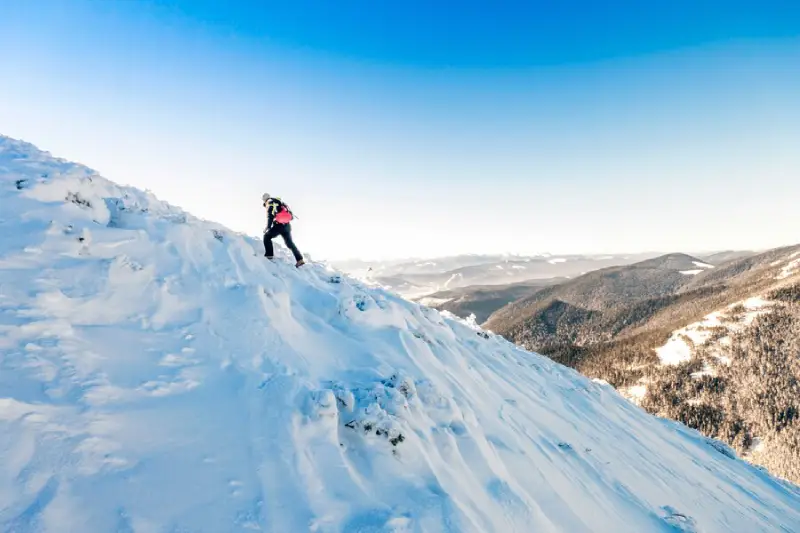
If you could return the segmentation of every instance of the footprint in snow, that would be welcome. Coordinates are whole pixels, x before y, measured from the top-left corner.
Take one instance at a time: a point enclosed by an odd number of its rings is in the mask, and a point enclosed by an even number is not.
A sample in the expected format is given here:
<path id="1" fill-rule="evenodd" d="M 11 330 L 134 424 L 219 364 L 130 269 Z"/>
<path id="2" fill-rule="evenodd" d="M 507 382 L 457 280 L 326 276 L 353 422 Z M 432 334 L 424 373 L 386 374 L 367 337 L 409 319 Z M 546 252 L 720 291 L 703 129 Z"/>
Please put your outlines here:
<path id="1" fill-rule="evenodd" d="M 661 508 L 665 515 L 663 518 L 664 522 L 669 525 L 674 533 L 702 533 L 697 527 L 696 521 L 692 518 L 679 512 L 670 506 L 665 506 Z"/>

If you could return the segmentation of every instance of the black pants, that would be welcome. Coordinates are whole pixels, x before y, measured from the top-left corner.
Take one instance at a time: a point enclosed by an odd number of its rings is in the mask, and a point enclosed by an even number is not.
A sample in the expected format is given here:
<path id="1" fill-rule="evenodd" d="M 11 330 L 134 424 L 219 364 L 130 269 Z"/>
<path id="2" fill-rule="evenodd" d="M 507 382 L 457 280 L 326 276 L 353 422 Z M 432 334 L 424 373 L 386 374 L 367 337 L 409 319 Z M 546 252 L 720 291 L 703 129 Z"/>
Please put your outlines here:
<path id="1" fill-rule="evenodd" d="M 265 234 L 263 239 L 266 257 L 274 257 L 274 252 L 272 239 L 281 235 L 286 245 L 291 251 L 298 262 L 304 258 L 295 245 L 291 235 L 291 228 L 290 224 L 283 224 L 275 223 L 271 229 Z"/>

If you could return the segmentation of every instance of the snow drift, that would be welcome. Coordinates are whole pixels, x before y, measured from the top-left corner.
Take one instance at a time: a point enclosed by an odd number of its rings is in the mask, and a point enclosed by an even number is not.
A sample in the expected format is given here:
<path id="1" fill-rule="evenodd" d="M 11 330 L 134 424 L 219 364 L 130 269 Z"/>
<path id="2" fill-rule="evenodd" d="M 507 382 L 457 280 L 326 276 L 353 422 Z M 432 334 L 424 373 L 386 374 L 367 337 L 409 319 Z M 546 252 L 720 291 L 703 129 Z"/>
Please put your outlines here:
<path id="1" fill-rule="evenodd" d="M 195 218 L 136 189 L 117 186 L 84 167 L 59 160 L 24 143 L 0 137 L 0 531 L 18 532 L 503 532 L 800 532 L 800 490 L 736 458 L 730 449 L 680 425 L 647 415 L 609 388 L 470 325 L 384 291 L 371 289 L 316 263 L 297 270 L 288 261 L 266 262 L 260 242 Z"/>

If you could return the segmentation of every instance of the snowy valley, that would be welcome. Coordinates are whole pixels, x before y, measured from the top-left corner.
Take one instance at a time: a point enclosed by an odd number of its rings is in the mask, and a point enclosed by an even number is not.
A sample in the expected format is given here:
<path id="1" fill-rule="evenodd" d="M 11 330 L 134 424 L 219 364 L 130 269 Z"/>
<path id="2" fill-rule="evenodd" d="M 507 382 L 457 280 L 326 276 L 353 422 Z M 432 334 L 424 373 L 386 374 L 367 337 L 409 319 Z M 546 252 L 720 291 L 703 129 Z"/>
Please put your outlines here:
<path id="1" fill-rule="evenodd" d="M 147 533 L 263 531 L 272 533 L 583 532 L 743 533 L 800 531 L 800 489 L 736 457 L 732 448 L 673 421 L 651 416 L 608 386 L 463 321 L 346 276 L 319 262 L 296 270 L 287 257 L 274 263 L 265 261 L 260 241 L 196 218 L 137 189 L 117 186 L 85 167 L 52 157 L 27 143 L 0 136 L 0 531 L 17 533 L 104 532 Z"/>

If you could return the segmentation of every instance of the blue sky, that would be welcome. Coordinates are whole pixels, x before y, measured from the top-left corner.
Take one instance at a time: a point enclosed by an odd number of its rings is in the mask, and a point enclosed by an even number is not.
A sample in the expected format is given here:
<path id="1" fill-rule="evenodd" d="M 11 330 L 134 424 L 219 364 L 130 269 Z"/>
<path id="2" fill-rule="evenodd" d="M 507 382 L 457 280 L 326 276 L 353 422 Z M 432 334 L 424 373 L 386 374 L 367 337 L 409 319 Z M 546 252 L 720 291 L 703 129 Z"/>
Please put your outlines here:
<path id="1" fill-rule="evenodd" d="M 24 139 L 65 158 L 81 161 L 113 180 L 146 188 L 198 215 L 256 235 L 264 227 L 259 195 L 264 191 L 284 197 L 300 216 L 294 230 L 300 248 L 319 258 L 425 256 L 475 252 L 549 252 L 688 251 L 730 248 L 764 248 L 799 241 L 800 213 L 800 5 L 791 1 L 445 2 L 279 2 L 30 0 L 0 3 L 0 133 Z"/>

